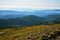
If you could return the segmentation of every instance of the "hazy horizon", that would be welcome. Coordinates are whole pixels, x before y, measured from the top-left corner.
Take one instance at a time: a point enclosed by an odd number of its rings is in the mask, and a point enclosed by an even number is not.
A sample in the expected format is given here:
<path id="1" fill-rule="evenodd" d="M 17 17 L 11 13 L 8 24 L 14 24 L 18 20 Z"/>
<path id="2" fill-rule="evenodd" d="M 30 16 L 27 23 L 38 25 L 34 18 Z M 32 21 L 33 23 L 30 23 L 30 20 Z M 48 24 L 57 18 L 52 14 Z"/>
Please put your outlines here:
<path id="1" fill-rule="evenodd" d="M 37 15 L 38 13 L 43 15 L 46 14 L 46 12 L 43 12 L 38 10 L 55 10 L 55 9 L 59 9 L 60 10 L 60 0 L 0 0 L 0 10 L 11 10 L 11 11 L 21 11 L 22 12 L 23 10 L 24 14 L 36 14 Z M 0 12 L 0 16 L 2 13 L 3 15 L 6 14 L 6 13 L 3 12 Z M 37 13 L 35 13 L 35 11 L 37 11 Z M 56 12 L 52 12 L 52 13 L 56 13 Z M 9 14 L 8 12 L 7 14 Z M 26 12 L 25 11 L 26 11 Z M 28 11 L 28 12 L 27 11 Z M 33 11 L 34 11 L 34 12 Z M 48 13 L 49 13 L 49 12 Z M 50 12 L 51 13 L 51 12 Z M 58 12 L 57 12 L 58 13 Z M 60 12 L 59 13 L 60 13 Z M 10 14 L 11 14 L 11 13 Z"/>
<path id="2" fill-rule="evenodd" d="M 60 9 L 60 0 L 0 0 L 0 10 L 36 10 L 39 9 L 37 10 L 42 9 Z"/>

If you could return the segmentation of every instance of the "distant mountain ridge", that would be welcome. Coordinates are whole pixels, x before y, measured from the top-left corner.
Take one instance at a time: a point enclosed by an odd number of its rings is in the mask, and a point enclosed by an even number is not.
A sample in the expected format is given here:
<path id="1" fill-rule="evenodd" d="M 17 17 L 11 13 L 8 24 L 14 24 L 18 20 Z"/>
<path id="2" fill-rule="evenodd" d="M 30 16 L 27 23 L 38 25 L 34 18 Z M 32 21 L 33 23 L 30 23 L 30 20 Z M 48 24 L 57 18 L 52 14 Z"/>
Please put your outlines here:
<path id="1" fill-rule="evenodd" d="M 25 16 L 24 12 L 15 11 L 5 10 L 0 10 L 0 19 L 4 19 L 13 18 L 21 17 Z"/>
<path id="2" fill-rule="evenodd" d="M 26 26 L 37 25 L 43 22 L 44 18 L 33 15 L 28 15 L 30 16 L 25 16 L 21 18 L 16 18 L 4 19 L 0 19 L 0 25 L 1 27 L 0 28 L 6 28 L 7 26 L 10 27 L 8 26 L 13 27 L 11 26 L 15 27 L 19 27 Z"/>
<path id="3" fill-rule="evenodd" d="M 60 14 L 60 10 L 56 9 L 57 10 L 41 10 L 29 11 L 18 11 L 6 10 L 0 10 L 0 20 L 1 18 L 3 19 L 7 18 L 5 19 L 10 18 L 22 17 L 28 15 L 33 15 L 41 17 L 51 14 Z"/>
<path id="4" fill-rule="evenodd" d="M 48 24 L 50 22 L 54 23 L 54 24 L 60 24 L 60 14 L 58 13 L 57 14 L 54 14 L 55 12 L 54 13 L 48 10 L 44 10 L 44 12 L 41 11 L 35 11 L 35 12 L 33 12 L 33 14 L 31 12 L 23 12 L 21 13 L 21 12 L 16 12 L 16 14 L 14 14 L 15 13 L 15 11 L 14 12 L 7 12 L 7 13 L 13 13 L 13 14 L 9 14 L 9 15 L 2 15 L 2 14 L 0 14 L 1 16 L 0 16 L 0 26 L 3 26 L 4 29 L 4 26 L 14 26 L 15 27 L 15 26 L 18 27 L 18 26 L 21 27 L 21 26 L 31 26 L 31 25 L 43 25 L 43 24 Z M 42 15 L 43 12 L 43 15 L 44 15 L 44 13 L 46 13 L 46 15 L 42 17 L 40 15 Z M 45 12 L 45 11 L 49 11 L 49 12 Z M 55 9 L 54 11 L 56 11 Z M 4 14 L 4 12 L 2 12 Z M 26 13 L 25 15 L 24 13 Z M 19 13 L 17 14 L 17 13 Z M 30 13 L 28 14 L 28 13 Z M 47 14 L 47 13 L 49 13 Z M 58 11 L 58 10 L 57 11 Z M 5 11 L 6 12 L 6 11 Z M 0 12 L 1 13 L 1 12 Z M 31 13 L 31 14 L 30 14 Z M 41 13 L 41 14 L 40 14 Z M 51 13 L 51 14 L 50 13 Z M 52 13 L 53 13 L 53 14 Z M 5 19 L 4 18 L 5 18 Z"/>

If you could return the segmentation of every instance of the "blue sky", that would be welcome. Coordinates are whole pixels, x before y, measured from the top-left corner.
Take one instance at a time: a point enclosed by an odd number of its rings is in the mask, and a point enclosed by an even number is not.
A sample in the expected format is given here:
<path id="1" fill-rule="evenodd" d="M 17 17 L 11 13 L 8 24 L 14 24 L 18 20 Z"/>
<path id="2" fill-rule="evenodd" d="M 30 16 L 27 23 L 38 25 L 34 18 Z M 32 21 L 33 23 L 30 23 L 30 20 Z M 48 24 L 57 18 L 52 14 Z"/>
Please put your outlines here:
<path id="1" fill-rule="evenodd" d="M 25 8 L 34 9 L 40 9 L 38 8 L 43 9 L 60 9 L 60 0 L 0 0 L 0 9 L 18 9 L 16 10 L 21 9 L 25 9 L 23 8 L 27 9 Z"/>

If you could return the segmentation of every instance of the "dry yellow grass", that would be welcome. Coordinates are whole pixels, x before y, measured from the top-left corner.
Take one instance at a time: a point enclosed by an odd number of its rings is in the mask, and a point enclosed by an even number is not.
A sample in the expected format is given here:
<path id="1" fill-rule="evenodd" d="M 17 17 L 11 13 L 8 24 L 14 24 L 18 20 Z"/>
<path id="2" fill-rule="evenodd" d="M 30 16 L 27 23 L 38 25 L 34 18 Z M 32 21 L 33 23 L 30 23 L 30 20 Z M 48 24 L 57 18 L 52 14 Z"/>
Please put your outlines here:
<path id="1" fill-rule="evenodd" d="M 36 26 L 31 26 L 31 27 L 24 27 L 24 28 L 12 28 L 12 29 L 4 29 L 4 30 L 0 30 L 0 33 L 1 33 L 0 35 L 0 40 L 42 40 L 42 38 L 41 38 L 43 35 L 54 34 L 55 31 L 60 31 L 60 24 L 54 24 L 54 25 L 36 25 Z M 1 33 L 2 32 L 2 33 Z"/>

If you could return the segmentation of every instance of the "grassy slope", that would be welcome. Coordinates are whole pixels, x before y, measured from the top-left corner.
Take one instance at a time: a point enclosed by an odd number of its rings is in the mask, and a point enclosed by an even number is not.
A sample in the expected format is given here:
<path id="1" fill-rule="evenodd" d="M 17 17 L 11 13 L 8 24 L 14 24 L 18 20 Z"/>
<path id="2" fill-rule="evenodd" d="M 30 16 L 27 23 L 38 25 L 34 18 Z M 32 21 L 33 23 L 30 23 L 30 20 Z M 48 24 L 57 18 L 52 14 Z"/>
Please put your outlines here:
<path id="1" fill-rule="evenodd" d="M 8 29 L 0 30 L 0 40 L 43 40 L 41 39 L 42 35 L 48 35 L 48 33 L 52 33 L 53 35 L 54 31 L 60 31 L 60 24 L 55 24 L 53 25 L 42 25 L 34 26 L 23 28 L 16 28 Z M 2 32 L 4 33 L 1 33 Z"/>

